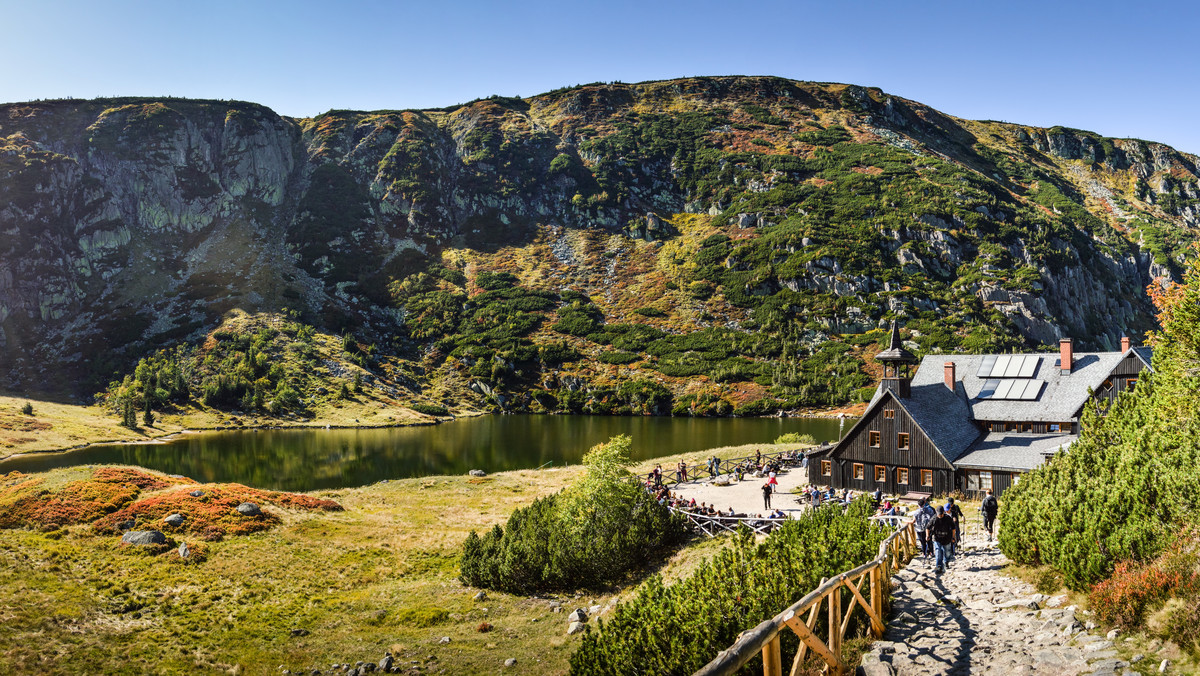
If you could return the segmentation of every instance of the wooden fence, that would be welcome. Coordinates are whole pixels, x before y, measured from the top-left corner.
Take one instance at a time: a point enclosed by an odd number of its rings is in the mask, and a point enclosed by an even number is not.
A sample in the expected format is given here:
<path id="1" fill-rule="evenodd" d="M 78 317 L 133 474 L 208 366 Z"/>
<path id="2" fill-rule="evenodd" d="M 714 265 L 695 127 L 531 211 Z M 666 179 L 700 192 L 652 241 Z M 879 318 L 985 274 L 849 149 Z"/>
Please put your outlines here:
<path id="1" fill-rule="evenodd" d="M 764 453 L 759 456 L 742 456 L 733 458 L 721 459 L 716 474 L 712 473 L 707 464 L 697 464 L 687 467 L 688 477 L 688 482 L 725 475 L 733 474 L 736 468 L 747 460 L 756 460 L 760 457 L 764 460 L 774 460 L 786 454 L 794 458 L 784 467 L 801 467 L 801 459 L 805 454 L 805 449 L 796 449 L 798 450 Z M 663 467 L 663 484 L 680 484 L 677 467 Z M 824 449 L 830 447 L 827 442 L 815 448 L 816 449 Z M 814 449 L 806 449 L 810 452 Z"/>
<path id="2" fill-rule="evenodd" d="M 683 515 L 692 528 L 709 537 L 714 537 L 723 533 L 736 533 L 739 525 L 745 525 L 756 534 L 764 535 L 769 533 L 775 528 L 788 520 L 784 518 L 736 517 L 719 517 L 689 512 L 682 509 L 671 507 L 670 511 Z"/>
<path id="3" fill-rule="evenodd" d="M 827 673 L 838 675 L 847 673 L 850 669 L 841 659 L 841 645 L 855 612 L 859 609 L 869 619 L 871 635 L 880 639 L 885 629 L 885 605 L 890 595 L 891 576 L 919 550 L 913 523 L 909 519 L 880 545 L 878 557 L 868 563 L 824 581 L 820 586 L 774 617 L 741 634 L 735 643 L 698 671 L 694 676 L 731 676 L 761 652 L 763 659 L 764 676 L 782 676 L 781 634 L 785 628 L 795 633 L 801 642 L 790 671 L 793 676 L 799 673 L 806 658 L 810 652 L 825 663 Z M 816 628 L 823 606 L 827 618 L 826 637 L 821 639 Z M 848 605 L 843 605 L 843 590 L 849 593 Z"/>

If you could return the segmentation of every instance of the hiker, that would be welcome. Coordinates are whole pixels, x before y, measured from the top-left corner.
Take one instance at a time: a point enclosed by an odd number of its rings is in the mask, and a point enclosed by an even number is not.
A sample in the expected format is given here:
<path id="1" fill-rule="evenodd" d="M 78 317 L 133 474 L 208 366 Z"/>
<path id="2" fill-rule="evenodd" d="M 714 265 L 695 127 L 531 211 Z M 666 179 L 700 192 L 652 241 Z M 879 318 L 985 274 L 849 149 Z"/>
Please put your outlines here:
<path id="1" fill-rule="evenodd" d="M 928 504 L 928 499 L 922 497 L 918 502 L 918 511 L 914 518 L 914 527 L 921 545 L 923 557 L 929 562 L 928 559 L 933 553 L 928 531 L 936 517 L 936 513 L 932 506 Z"/>
<path id="2" fill-rule="evenodd" d="M 950 552 L 956 537 L 956 527 L 953 517 L 947 513 L 944 507 L 938 507 L 937 512 L 937 517 L 929 531 L 933 544 L 935 555 L 935 570 L 937 574 L 941 574 L 949 564 Z"/>
<path id="3" fill-rule="evenodd" d="M 712 477 L 717 477 L 720 473 L 720 459 L 714 455 L 711 458 L 709 462 L 709 472 Z"/>
<path id="4" fill-rule="evenodd" d="M 872 493 L 873 506 L 877 511 L 882 503 L 882 498 L 883 494 L 881 489 L 877 487 L 873 494 Z"/>
<path id="5" fill-rule="evenodd" d="M 687 481 L 687 467 L 686 462 L 680 461 L 678 464 L 678 482 L 683 483 Z"/>
<path id="6" fill-rule="evenodd" d="M 992 489 L 988 489 L 985 497 L 981 505 L 981 514 L 983 518 L 983 525 L 988 534 L 988 543 L 992 543 L 995 521 L 999 508 L 998 500 L 993 494 Z"/>
<path id="7" fill-rule="evenodd" d="M 662 486 L 662 472 L 661 463 L 654 468 L 653 473 L 654 484 L 657 488 Z"/>
<path id="8" fill-rule="evenodd" d="M 953 519 L 955 530 L 955 539 L 950 548 L 950 557 L 953 558 L 956 554 L 956 548 L 960 541 L 961 532 L 960 525 L 962 514 L 961 508 L 955 503 L 953 497 L 948 497 L 945 509 L 946 513 Z"/>
<path id="9" fill-rule="evenodd" d="M 770 483 L 764 483 L 762 487 L 763 496 L 764 500 L 764 508 L 769 510 L 771 507 L 771 500 L 772 488 Z"/>
<path id="10" fill-rule="evenodd" d="M 771 488 L 772 492 L 776 491 L 777 483 L 776 475 L 775 471 L 769 471 L 769 478 L 767 483 Z"/>

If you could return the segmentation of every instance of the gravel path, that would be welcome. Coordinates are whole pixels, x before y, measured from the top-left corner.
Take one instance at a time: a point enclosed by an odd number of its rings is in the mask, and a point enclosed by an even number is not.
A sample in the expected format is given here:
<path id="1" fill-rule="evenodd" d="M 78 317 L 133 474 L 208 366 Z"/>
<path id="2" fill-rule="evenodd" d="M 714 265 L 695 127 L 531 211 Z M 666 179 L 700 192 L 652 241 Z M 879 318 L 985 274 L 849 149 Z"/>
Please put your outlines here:
<path id="1" fill-rule="evenodd" d="M 929 563 L 918 557 L 894 576 L 894 602 L 888 630 L 864 657 L 860 672 L 868 676 L 956 674 L 1055 675 L 1135 673 L 1114 648 L 1115 634 L 1108 638 L 1086 631 L 1083 615 L 1075 606 L 1060 607 L 1066 600 L 1066 596 L 1049 598 L 1035 593 L 1033 587 L 999 572 L 1008 561 L 995 545 L 989 546 L 977 535 L 970 535 L 950 569 L 938 577 Z M 1137 665 L 1157 672 L 1159 663 L 1155 661 Z"/>

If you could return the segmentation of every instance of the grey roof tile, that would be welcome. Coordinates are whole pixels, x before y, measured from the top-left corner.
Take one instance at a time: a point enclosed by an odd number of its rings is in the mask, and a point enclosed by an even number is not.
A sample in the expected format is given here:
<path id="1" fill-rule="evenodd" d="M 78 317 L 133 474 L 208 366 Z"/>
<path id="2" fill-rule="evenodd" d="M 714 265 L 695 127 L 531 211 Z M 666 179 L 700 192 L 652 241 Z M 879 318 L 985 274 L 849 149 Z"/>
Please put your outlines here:
<path id="1" fill-rule="evenodd" d="M 1041 465 L 1045 457 L 1071 445 L 1078 437 L 1074 435 L 997 432 L 985 435 L 966 453 L 955 462 L 956 466 L 963 468 L 993 470 L 1028 471 Z"/>

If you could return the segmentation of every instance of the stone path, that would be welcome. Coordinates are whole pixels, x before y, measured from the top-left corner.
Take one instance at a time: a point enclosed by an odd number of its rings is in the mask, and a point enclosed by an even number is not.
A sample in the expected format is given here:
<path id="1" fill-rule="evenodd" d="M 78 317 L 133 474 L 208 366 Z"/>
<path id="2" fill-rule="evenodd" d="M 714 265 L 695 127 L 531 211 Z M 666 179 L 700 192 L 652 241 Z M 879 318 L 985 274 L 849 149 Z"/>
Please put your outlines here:
<path id="1" fill-rule="evenodd" d="M 979 535 L 970 535 L 949 570 L 938 577 L 929 563 L 918 557 L 894 576 L 894 598 L 888 630 L 864 657 L 860 672 L 868 676 L 887 676 L 951 674 L 990 674 L 1017 675 L 1134 674 L 1128 663 L 1118 658 L 1113 639 L 1089 632 L 1084 626 L 1091 624 L 1075 606 L 1060 607 L 1067 598 L 1037 595 L 1031 586 L 999 572 L 1008 561 L 994 544 L 989 547 Z M 1159 663 L 1137 665 L 1157 672 Z"/>

